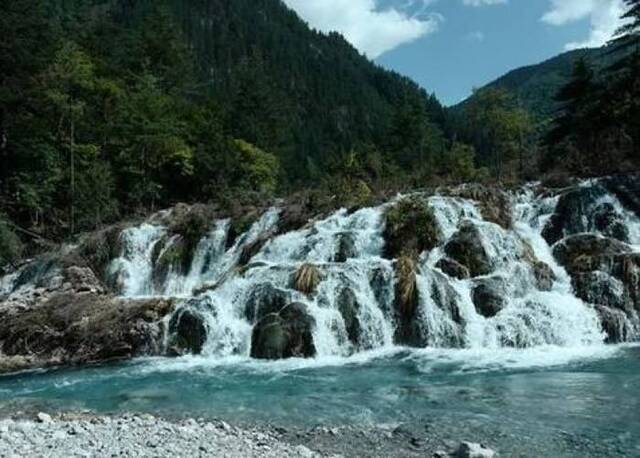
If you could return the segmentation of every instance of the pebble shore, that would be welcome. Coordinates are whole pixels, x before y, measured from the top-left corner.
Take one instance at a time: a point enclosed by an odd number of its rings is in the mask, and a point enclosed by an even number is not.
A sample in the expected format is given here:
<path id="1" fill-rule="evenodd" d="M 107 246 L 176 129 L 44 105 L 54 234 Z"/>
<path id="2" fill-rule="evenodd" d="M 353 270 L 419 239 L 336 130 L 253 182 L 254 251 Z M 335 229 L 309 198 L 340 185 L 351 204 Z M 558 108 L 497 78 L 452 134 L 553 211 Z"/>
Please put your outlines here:
<path id="1" fill-rule="evenodd" d="M 302 445 L 290 445 L 280 440 L 275 432 L 238 428 L 221 421 L 199 421 L 191 419 L 176 421 L 163 420 L 149 415 L 136 415 L 116 417 L 100 417 L 85 415 L 63 415 L 55 418 L 40 412 L 35 419 L 0 419 L 0 457 L 104 457 L 157 457 L 161 456 L 218 457 L 240 457 L 307 458 L 337 456 L 317 453 Z"/>

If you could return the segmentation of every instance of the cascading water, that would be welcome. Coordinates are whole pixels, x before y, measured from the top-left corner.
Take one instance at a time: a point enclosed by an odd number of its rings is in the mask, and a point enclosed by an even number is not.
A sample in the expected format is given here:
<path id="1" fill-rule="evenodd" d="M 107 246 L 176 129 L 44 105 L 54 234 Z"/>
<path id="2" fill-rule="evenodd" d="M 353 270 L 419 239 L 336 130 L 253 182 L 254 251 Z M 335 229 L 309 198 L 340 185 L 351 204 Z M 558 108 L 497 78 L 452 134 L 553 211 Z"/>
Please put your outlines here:
<path id="1" fill-rule="evenodd" d="M 274 236 L 279 216 L 278 209 L 269 210 L 227 250 L 227 240 L 230 224 L 228 220 L 212 222 L 212 229 L 198 244 L 186 273 L 173 265 L 160 285 L 154 279 L 157 259 L 179 239 L 168 235 L 167 228 L 147 224 L 122 232 L 123 246 L 121 257 L 112 262 L 109 270 L 124 296 L 162 295 L 184 297 L 180 310 L 192 310 L 205 320 L 207 336 L 202 352 L 209 356 L 249 355 L 253 329 L 263 312 L 274 312 L 290 303 L 302 303 L 313 320 L 313 341 L 317 356 L 346 356 L 359 351 L 394 347 L 398 319 L 394 304 L 396 278 L 393 260 L 384 259 L 384 211 L 392 203 L 351 213 L 342 210 L 303 229 Z M 544 345 L 579 346 L 603 343 L 605 335 L 596 310 L 573 295 L 570 275 L 554 259 L 552 248 L 542 234 L 558 204 L 558 196 L 536 196 L 533 184 L 512 195 L 513 230 L 508 230 L 485 220 L 475 202 L 461 198 L 441 196 L 417 196 L 434 214 L 443 237 L 438 247 L 420 257 L 416 279 L 418 294 L 417 316 L 420 346 L 473 348 L 530 347 Z M 489 274 L 460 279 L 447 275 L 436 265 L 445 256 L 445 246 L 464 225 L 473 227 L 491 268 Z M 640 221 L 611 194 L 604 192 L 582 211 L 594 213 L 596 208 L 614 212 L 624 220 L 629 244 L 639 244 Z M 480 313 L 474 303 L 474 293 L 480 284 L 498 288 L 501 292 L 501 305 L 496 313 Z M 311 264 L 320 271 L 320 282 L 313 294 L 305 294 L 293 288 L 293 279 L 299 268 Z M 267 241 L 242 267 L 239 262 L 242 251 L 261 238 Z M 534 263 L 546 265 L 552 278 L 547 288 L 540 288 Z M 591 223 L 588 214 L 574 232 L 590 231 L 605 234 Z M 586 182 L 583 187 L 599 187 L 598 183 Z"/>

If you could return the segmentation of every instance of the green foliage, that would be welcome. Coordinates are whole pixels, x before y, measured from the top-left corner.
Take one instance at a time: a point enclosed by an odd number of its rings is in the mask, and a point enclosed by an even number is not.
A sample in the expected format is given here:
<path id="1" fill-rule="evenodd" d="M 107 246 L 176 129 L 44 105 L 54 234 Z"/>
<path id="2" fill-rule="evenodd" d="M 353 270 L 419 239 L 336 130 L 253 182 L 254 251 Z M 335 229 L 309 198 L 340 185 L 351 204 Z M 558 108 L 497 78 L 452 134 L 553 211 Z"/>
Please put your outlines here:
<path id="1" fill-rule="evenodd" d="M 0 215 L 0 271 L 5 265 L 15 263 L 19 258 L 23 249 L 22 243 L 11 227 L 6 219 Z"/>
<path id="2" fill-rule="evenodd" d="M 447 153 L 445 167 L 449 176 L 450 176 L 457 182 L 468 182 L 478 177 L 478 172 L 475 166 L 475 151 L 473 147 L 459 142 L 455 142 Z"/>
<path id="3" fill-rule="evenodd" d="M 238 168 L 239 178 L 247 188 L 260 193 L 270 194 L 274 192 L 276 188 L 279 171 L 279 162 L 276 156 L 266 152 L 255 146 L 243 140 L 234 140 L 232 145 L 235 155 L 235 162 Z"/>

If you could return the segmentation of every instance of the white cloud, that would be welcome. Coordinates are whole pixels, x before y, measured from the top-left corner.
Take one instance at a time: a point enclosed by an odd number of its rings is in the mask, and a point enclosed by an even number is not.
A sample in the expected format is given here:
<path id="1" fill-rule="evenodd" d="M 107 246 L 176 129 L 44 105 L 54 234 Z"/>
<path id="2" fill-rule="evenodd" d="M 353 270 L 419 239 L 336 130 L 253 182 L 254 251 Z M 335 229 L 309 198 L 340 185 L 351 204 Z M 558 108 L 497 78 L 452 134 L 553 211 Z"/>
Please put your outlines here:
<path id="1" fill-rule="evenodd" d="M 565 46 L 566 50 L 588 47 L 598 47 L 607 43 L 613 36 L 622 23 L 620 18 L 626 9 L 623 0 L 550 0 L 551 4 L 550 9 L 541 19 L 550 25 L 559 26 L 585 19 L 590 19 L 591 29 L 588 38 L 582 41 L 569 43 Z"/>
<path id="2" fill-rule="evenodd" d="M 371 58 L 375 58 L 403 44 L 411 42 L 419 38 L 436 31 L 443 19 L 440 15 L 430 14 L 409 15 L 405 9 L 389 8 L 382 10 L 377 10 L 375 0 L 284 0 L 287 5 L 294 10 L 313 27 L 324 32 L 336 31 L 342 33 L 351 44 Z M 408 5 L 413 5 L 414 1 L 410 0 Z M 424 2 L 425 5 L 431 2 Z"/>
<path id="3" fill-rule="evenodd" d="M 507 3 L 507 0 L 463 0 L 463 4 L 468 6 L 472 6 L 476 7 L 490 5 L 504 4 Z"/>

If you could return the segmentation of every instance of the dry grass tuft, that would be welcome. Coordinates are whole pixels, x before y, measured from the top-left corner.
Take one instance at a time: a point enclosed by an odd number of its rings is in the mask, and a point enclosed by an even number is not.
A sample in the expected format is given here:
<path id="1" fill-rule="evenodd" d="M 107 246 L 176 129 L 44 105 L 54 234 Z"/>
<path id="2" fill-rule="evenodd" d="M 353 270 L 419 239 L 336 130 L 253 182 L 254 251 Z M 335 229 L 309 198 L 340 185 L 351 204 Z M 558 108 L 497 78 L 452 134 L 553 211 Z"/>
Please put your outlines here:
<path id="1" fill-rule="evenodd" d="M 304 264 L 300 266 L 295 275 L 294 282 L 294 289 L 308 295 L 314 293 L 321 280 L 321 274 L 319 269 L 315 265 L 309 264 Z"/>

